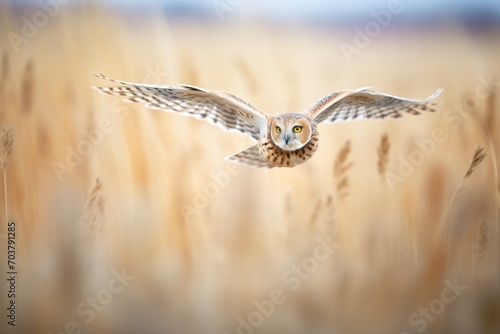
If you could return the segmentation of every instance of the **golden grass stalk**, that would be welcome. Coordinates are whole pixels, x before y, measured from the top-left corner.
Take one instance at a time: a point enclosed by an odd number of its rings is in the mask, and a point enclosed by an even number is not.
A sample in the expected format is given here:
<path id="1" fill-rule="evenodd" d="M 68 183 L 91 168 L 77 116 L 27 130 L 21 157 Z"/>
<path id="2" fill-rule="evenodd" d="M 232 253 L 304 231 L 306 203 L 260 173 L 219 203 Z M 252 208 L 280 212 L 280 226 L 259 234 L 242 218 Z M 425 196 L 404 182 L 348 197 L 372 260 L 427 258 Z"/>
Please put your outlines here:
<path id="1" fill-rule="evenodd" d="M 493 167 L 493 180 L 492 180 L 495 187 L 495 191 L 494 189 L 496 202 L 495 211 L 495 216 L 497 220 L 499 219 L 500 199 L 500 184 L 498 178 L 498 174 L 497 157 L 495 151 L 494 141 L 493 140 L 491 131 L 486 126 L 486 135 L 488 139 L 488 141 L 489 151 L 491 155 L 491 159 Z M 496 134 L 495 131 L 494 134 Z"/>
<path id="2" fill-rule="evenodd" d="M 483 161 L 486 156 L 485 150 L 483 146 L 479 145 L 477 145 L 474 150 L 472 159 L 469 165 L 469 167 L 463 179 L 469 178 L 476 169 L 479 164 Z"/>
<path id="3" fill-rule="evenodd" d="M 476 256 L 477 262 L 481 262 L 483 259 L 489 244 L 489 229 L 488 225 L 487 220 L 483 217 L 480 222 L 477 233 L 477 239 L 475 247 L 476 252 Z"/>
<path id="4" fill-rule="evenodd" d="M 472 247 L 473 250 L 472 255 L 472 268 L 474 276 L 478 277 L 481 264 L 483 260 L 489 246 L 490 240 L 490 232 L 489 225 L 485 217 L 483 216 L 480 221 L 479 225 L 477 227 L 476 240 Z"/>
<path id="5" fill-rule="evenodd" d="M 470 160 L 469 166 L 466 172 L 462 178 L 460 182 L 456 188 L 445 210 L 439 223 L 438 228 L 435 235 L 435 242 L 437 243 L 439 239 L 440 235 L 445 224 L 445 220 L 452 205 L 455 199 L 458 195 L 468 183 L 471 176 L 484 159 L 486 157 L 485 148 L 480 145 L 476 145 L 473 152 L 471 162 Z"/>
<path id="6" fill-rule="evenodd" d="M 6 52 L 4 52 L 2 58 L 2 63 L 1 82 L 4 83 L 6 82 L 9 76 L 9 62 L 8 53 Z"/>
<path id="7" fill-rule="evenodd" d="M 5 171 L 6 169 L 8 158 L 11 155 L 14 148 L 14 126 L 7 124 L 3 124 L 0 130 L 0 164 L 1 168 Z"/>
<path id="8" fill-rule="evenodd" d="M 327 226 L 328 232 L 333 234 L 335 230 L 335 208 L 333 200 L 333 197 L 330 195 L 328 195 L 325 201 L 325 205 L 324 206 L 326 213 Z"/>
<path id="9" fill-rule="evenodd" d="M 90 189 L 85 208 L 84 214 L 80 222 L 81 232 L 82 230 L 82 239 L 86 242 L 92 241 L 93 237 L 97 232 L 101 230 L 104 220 L 104 215 L 105 203 L 104 199 L 102 195 L 102 183 L 99 178 L 96 178 L 93 185 Z"/>
<path id="10" fill-rule="evenodd" d="M 316 225 L 319 219 L 319 216 L 321 212 L 323 207 L 321 199 L 318 198 L 316 202 L 315 208 L 313 210 L 312 215 L 311 213 L 310 224 L 311 228 L 314 228 Z"/>
<path id="11" fill-rule="evenodd" d="M 8 223 L 8 207 L 7 180 L 7 171 L 6 166 L 7 168 L 8 157 L 12 154 L 14 147 L 14 130 L 13 126 L 4 123 L 0 129 L 0 165 L 3 171 L 4 191 L 5 208 L 6 224 Z"/>
<path id="12" fill-rule="evenodd" d="M 2 56 L 2 62 L 0 70 L 0 115 L 2 115 L 2 111 L 4 110 L 5 90 L 6 85 L 9 74 L 9 60 L 7 52 L 4 52 Z"/>
<path id="13" fill-rule="evenodd" d="M 487 108 L 487 114 L 485 127 L 491 132 L 496 133 L 496 131 L 493 131 L 495 124 L 496 118 L 495 116 L 497 108 L 496 107 L 497 100 L 496 95 L 497 97 L 497 91 L 493 90 L 491 94 L 488 96 L 486 110 Z"/>
<path id="14" fill-rule="evenodd" d="M 383 134 L 381 137 L 380 143 L 378 148 L 377 149 L 378 160 L 377 164 L 378 170 L 379 173 L 382 178 L 384 177 L 386 171 L 389 158 L 390 144 L 389 138 L 387 134 Z"/>
<path id="15" fill-rule="evenodd" d="M 347 141 L 337 155 L 334 164 L 334 177 L 336 181 L 336 190 L 339 200 L 345 198 L 348 194 L 349 179 L 346 174 L 349 169 L 353 166 L 354 162 L 347 162 L 350 152 L 350 141 Z"/>
<path id="16" fill-rule="evenodd" d="M 21 100 L 22 104 L 22 109 L 24 112 L 28 112 L 31 110 L 33 102 L 33 61 L 29 60 L 25 66 L 23 78 L 21 90 L 22 96 Z"/>
<path id="17" fill-rule="evenodd" d="M 311 214 L 310 221 L 309 219 L 310 225 L 310 230 L 313 231 L 317 228 L 322 221 L 323 223 L 322 225 L 329 233 L 333 231 L 335 226 L 334 207 L 333 199 L 331 195 L 328 195 L 324 200 L 324 201 L 320 198 L 317 199 L 316 204 Z"/>

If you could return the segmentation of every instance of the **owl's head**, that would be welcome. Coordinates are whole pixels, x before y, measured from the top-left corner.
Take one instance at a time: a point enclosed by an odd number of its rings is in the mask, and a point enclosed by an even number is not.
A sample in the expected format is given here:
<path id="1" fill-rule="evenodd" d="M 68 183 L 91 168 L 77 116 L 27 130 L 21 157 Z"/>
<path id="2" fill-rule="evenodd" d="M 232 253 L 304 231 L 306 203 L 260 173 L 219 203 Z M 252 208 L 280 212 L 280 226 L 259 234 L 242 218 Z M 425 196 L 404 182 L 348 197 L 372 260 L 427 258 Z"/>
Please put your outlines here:
<path id="1" fill-rule="evenodd" d="M 271 122 L 269 132 L 270 130 L 270 136 L 275 145 L 286 151 L 294 151 L 299 149 L 306 145 L 310 141 L 313 131 L 313 127 L 311 121 L 305 116 L 301 114 L 295 114 L 291 113 L 289 114 L 279 115 L 274 117 Z"/>

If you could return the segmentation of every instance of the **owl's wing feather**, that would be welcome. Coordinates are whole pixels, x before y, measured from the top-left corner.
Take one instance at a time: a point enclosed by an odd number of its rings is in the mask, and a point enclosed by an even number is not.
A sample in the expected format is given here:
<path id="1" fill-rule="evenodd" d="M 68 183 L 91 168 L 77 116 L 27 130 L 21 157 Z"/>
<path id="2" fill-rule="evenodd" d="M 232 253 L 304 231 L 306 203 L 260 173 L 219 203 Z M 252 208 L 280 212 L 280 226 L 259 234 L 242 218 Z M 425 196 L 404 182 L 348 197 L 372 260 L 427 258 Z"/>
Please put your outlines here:
<path id="1" fill-rule="evenodd" d="M 229 157 L 225 158 L 225 160 L 245 165 L 247 166 L 261 168 L 259 167 L 272 168 L 276 167 L 268 162 L 260 155 L 258 145 L 254 145 L 247 148 Z"/>
<path id="2" fill-rule="evenodd" d="M 414 115 L 418 115 L 423 111 L 431 112 L 435 111 L 432 107 L 431 100 L 435 99 L 443 90 L 439 89 L 433 94 L 426 99 L 420 100 L 407 99 L 383 93 L 375 92 L 371 91 L 366 88 L 355 89 L 335 92 L 322 98 L 305 112 L 318 123 L 323 122 L 331 123 L 355 120 L 356 119 L 373 119 L 396 118 L 402 117 L 406 113 Z"/>
<path id="3" fill-rule="evenodd" d="M 120 86 L 92 87 L 100 92 L 111 95 L 123 96 L 125 101 L 130 102 L 143 103 L 146 107 L 166 111 L 175 112 L 205 120 L 210 123 L 214 124 L 227 131 L 237 131 L 250 136 L 257 140 L 265 133 L 269 115 L 265 114 L 249 103 L 229 93 L 209 90 L 189 85 L 163 86 L 128 82 L 109 78 L 101 74 L 94 73 L 97 77 L 120 84 Z"/>

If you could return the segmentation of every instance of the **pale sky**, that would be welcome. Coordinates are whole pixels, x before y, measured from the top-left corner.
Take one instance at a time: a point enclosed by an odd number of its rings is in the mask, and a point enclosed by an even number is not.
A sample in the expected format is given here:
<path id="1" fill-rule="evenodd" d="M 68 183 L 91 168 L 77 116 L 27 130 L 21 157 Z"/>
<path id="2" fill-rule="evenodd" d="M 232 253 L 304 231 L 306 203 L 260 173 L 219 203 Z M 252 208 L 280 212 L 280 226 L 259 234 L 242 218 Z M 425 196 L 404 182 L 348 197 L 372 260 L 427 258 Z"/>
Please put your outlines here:
<path id="1" fill-rule="evenodd" d="M 218 17 L 214 8 L 215 3 L 233 5 L 233 11 L 239 17 L 251 16 L 268 17 L 272 19 L 331 19 L 337 22 L 354 19 L 364 19 L 370 17 L 371 10 L 382 10 L 388 7 L 388 3 L 392 1 L 399 2 L 404 9 L 398 17 L 400 19 L 410 17 L 415 17 L 420 19 L 442 17 L 448 17 L 462 18 L 474 12 L 480 12 L 494 18 L 496 22 L 500 23 L 500 0 L 92 0 L 92 2 L 101 2 L 119 6 L 123 8 L 141 9 L 150 7 L 155 8 L 164 8 L 175 14 L 176 9 L 187 13 L 191 12 L 201 14 L 210 17 Z M 13 3 L 30 3 L 36 6 L 40 0 L 9 0 Z M 73 2 L 86 2 L 91 0 L 69 0 Z"/>
<path id="2" fill-rule="evenodd" d="M 276 14 L 288 12 L 305 13 L 331 12 L 345 15 L 354 14 L 358 14 L 367 8 L 382 8 L 387 7 L 389 0 L 281 0 L 102 0 L 106 2 L 125 3 L 123 2 L 142 4 L 148 3 L 155 4 L 162 4 L 168 6 L 178 6 L 196 8 L 202 10 L 212 10 L 215 2 L 233 4 L 237 7 L 246 8 L 252 10 L 257 10 L 275 12 Z M 491 10 L 500 14 L 500 0 L 399 0 L 402 6 L 409 8 L 413 11 L 419 12 L 434 11 L 444 11 L 456 9 L 475 8 L 481 8 Z"/>

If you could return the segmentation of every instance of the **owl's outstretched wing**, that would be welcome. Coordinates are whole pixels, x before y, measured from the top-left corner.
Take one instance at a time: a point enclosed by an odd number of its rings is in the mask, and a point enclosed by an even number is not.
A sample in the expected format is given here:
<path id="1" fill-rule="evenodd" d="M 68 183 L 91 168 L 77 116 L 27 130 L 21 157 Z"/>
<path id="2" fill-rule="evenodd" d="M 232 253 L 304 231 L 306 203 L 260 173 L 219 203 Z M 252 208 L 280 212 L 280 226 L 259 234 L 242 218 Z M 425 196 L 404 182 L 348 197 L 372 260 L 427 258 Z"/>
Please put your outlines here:
<path id="1" fill-rule="evenodd" d="M 125 97 L 124 101 L 142 103 L 147 107 L 186 115 L 205 120 L 227 131 L 237 131 L 250 136 L 257 140 L 265 133 L 269 115 L 262 112 L 247 102 L 231 94 L 219 91 L 214 91 L 187 85 L 166 86 L 135 83 L 112 79 L 100 74 L 93 74 L 97 77 L 120 84 L 120 86 L 110 86 L 106 87 L 98 86 L 93 88 L 102 93 Z"/>
<path id="2" fill-rule="evenodd" d="M 405 113 L 414 115 L 418 115 L 423 111 L 431 112 L 435 111 L 432 107 L 431 100 L 435 99 L 443 90 L 439 89 L 433 94 L 426 99 L 420 100 L 407 99 L 387 94 L 370 91 L 366 88 L 355 89 L 340 91 L 329 94 L 318 101 L 305 112 L 317 123 L 324 122 L 332 123 L 337 122 L 349 121 L 357 119 L 373 119 L 396 118 L 402 117 Z"/>

